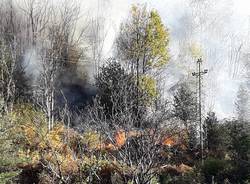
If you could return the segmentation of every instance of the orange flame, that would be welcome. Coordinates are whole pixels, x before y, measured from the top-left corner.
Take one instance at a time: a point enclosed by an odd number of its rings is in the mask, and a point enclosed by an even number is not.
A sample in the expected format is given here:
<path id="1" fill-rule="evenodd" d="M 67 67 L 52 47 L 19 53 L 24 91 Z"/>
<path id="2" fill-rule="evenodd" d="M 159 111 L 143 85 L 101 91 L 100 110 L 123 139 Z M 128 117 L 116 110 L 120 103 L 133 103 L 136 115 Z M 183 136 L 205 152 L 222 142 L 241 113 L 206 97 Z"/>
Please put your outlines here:
<path id="1" fill-rule="evenodd" d="M 124 145 L 126 141 L 126 135 L 124 130 L 118 130 L 115 135 L 116 146 L 120 147 Z"/>
<path id="2" fill-rule="evenodd" d="M 173 146 L 175 143 L 176 142 L 173 138 L 169 137 L 165 139 L 164 139 L 162 144 L 166 146 Z"/>

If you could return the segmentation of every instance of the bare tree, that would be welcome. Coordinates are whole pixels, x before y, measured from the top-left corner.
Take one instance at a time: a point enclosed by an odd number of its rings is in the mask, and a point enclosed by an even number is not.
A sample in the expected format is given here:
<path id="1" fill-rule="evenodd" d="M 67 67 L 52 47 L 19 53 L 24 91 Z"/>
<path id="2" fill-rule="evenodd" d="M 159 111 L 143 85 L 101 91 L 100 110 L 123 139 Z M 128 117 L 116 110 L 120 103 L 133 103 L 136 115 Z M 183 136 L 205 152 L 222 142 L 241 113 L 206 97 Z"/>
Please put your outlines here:
<path id="1" fill-rule="evenodd" d="M 39 40 L 37 37 L 37 43 L 39 44 L 37 47 L 37 52 L 39 56 L 39 62 L 41 69 L 40 74 L 35 93 L 35 97 L 38 104 L 43 110 L 47 116 L 49 129 L 53 128 L 55 121 L 56 114 L 58 114 L 58 109 L 56 109 L 56 96 L 61 95 L 60 88 L 60 82 L 59 77 L 72 65 L 76 65 L 80 59 L 82 55 L 82 51 L 80 45 L 83 37 L 84 29 L 77 34 L 76 30 L 78 21 L 80 17 L 80 7 L 77 3 L 73 2 L 67 2 L 58 10 L 53 7 L 49 9 L 46 9 L 47 13 L 44 12 L 44 16 L 50 13 L 54 14 L 53 15 L 53 19 L 51 16 L 48 21 L 43 22 L 46 23 L 46 28 L 40 38 Z M 43 36 L 46 39 L 42 40 Z"/>
<path id="2" fill-rule="evenodd" d="M 17 84 L 16 77 L 16 73 L 20 64 L 22 54 L 22 50 L 20 45 L 21 43 L 21 39 L 18 33 L 20 30 L 20 23 L 14 8 L 12 1 L 7 2 L 3 3 L 0 9 L 0 13 L 4 18 L 0 22 L 1 26 L 0 33 L 0 45 L 1 49 L 0 56 L 0 86 L 1 92 L 0 96 L 4 101 L 4 112 L 11 112 L 13 108 L 14 103 L 17 99 L 16 82 Z"/>
<path id="3" fill-rule="evenodd" d="M 52 15 L 52 8 L 51 3 L 47 0 L 41 2 L 37 0 L 22 0 L 20 4 L 18 4 L 18 6 L 22 11 L 24 14 L 25 19 L 26 17 L 26 27 L 27 27 L 25 31 L 26 37 L 30 43 L 28 43 L 34 46 L 36 45 L 39 38 L 40 37 L 45 35 L 43 34 L 46 30 L 47 25 L 48 25 Z"/>
<path id="4" fill-rule="evenodd" d="M 83 126 L 90 128 L 100 133 L 103 137 L 104 145 L 106 144 L 112 151 L 106 152 L 109 159 L 114 161 L 115 169 L 113 172 L 119 175 L 121 181 L 125 183 L 131 181 L 138 184 L 145 184 L 150 183 L 153 178 L 157 177 L 162 167 L 167 164 L 170 163 L 167 158 L 163 156 L 164 150 L 165 148 L 163 142 L 167 136 L 171 137 L 174 133 L 174 126 L 171 122 L 167 122 L 169 115 L 169 111 L 163 112 L 154 112 L 140 120 L 142 124 L 147 124 L 147 128 L 140 129 L 133 127 L 133 123 L 138 120 L 132 112 L 133 106 L 128 105 L 124 107 L 124 104 L 116 103 L 114 104 L 114 108 L 122 109 L 120 113 L 113 114 L 108 117 L 106 116 L 101 103 L 96 99 L 93 106 L 89 107 L 88 110 L 83 119 Z M 114 124 L 113 128 L 110 128 L 109 124 Z M 117 98 L 114 94 L 114 99 Z"/>

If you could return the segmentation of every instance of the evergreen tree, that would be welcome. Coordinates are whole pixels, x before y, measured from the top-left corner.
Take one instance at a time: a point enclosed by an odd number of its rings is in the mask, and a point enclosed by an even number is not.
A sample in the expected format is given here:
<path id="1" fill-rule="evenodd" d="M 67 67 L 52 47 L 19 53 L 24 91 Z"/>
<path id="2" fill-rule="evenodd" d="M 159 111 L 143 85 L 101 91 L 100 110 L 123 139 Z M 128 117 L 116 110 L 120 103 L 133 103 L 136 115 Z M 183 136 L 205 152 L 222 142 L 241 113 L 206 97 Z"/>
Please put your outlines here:
<path id="1" fill-rule="evenodd" d="M 100 74 L 96 77 L 97 95 L 102 106 L 103 106 L 105 114 L 108 118 L 117 114 L 122 114 L 124 110 L 130 111 L 134 111 L 134 115 L 138 114 L 136 112 L 137 102 L 135 98 L 137 91 L 137 87 L 135 83 L 133 75 L 127 73 L 121 65 L 121 64 L 115 61 L 110 61 L 104 66 L 100 70 Z M 140 105 L 143 106 L 143 104 Z"/>
<path id="2" fill-rule="evenodd" d="M 186 83 L 182 83 L 174 96 L 173 111 L 173 115 L 178 118 L 183 122 L 189 137 L 189 143 L 190 149 L 192 149 L 196 146 L 197 142 L 197 129 L 196 116 L 197 110 L 196 112 L 197 105 L 194 93 L 193 93 L 189 87 Z"/>
<path id="3" fill-rule="evenodd" d="M 182 83 L 174 96 L 174 105 L 173 103 L 174 108 L 173 112 L 175 117 L 177 117 L 183 121 L 186 125 L 189 122 L 195 121 L 196 119 L 196 100 L 194 94 L 186 83 Z"/>
<path id="4" fill-rule="evenodd" d="M 249 176 L 250 170 L 250 131 L 249 129 L 250 127 L 243 122 L 241 122 L 236 120 L 231 122 L 230 121 L 228 125 L 227 126 L 229 130 L 229 138 L 230 142 L 229 146 L 229 150 L 231 154 L 230 156 L 231 156 L 233 162 L 234 168 L 232 180 L 234 180 L 233 183 L 245 183 L 245 182 L 250 180 L 250 174 Z"/>
<path id="5" fill-rule="evenodd" d="M 220 136 L 221 136 L 219 132 L 219 127 L 217 118 L 214 112 L 209 112 L 206 117 L 204 125 L 205 125 L 204 130 L 205 128 L 205 142 L 208 150 L 212 152 L 216 151 L 218 149 L 221 142 L 220 141 Z"/>

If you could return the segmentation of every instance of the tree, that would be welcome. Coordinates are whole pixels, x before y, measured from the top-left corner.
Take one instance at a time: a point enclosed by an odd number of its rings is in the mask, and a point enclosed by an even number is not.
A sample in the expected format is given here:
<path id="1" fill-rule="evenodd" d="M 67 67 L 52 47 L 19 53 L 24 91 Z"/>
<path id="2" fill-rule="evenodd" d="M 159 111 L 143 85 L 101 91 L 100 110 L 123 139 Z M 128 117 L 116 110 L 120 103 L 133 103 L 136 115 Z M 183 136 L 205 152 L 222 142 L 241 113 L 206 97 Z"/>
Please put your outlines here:
<path id="1" fill-rule="evenodd" d="M 193 149 L 196 145 L 197 139 L 197 135 L 196 115 L 197 111 L 196 110 L 197 106 L 196 101 L 194 94 L 190 89 L 186 83 L 182 83 L 179 87 L 175 95 L 174 94 L 173 111 L 173 115 L 181 120 L 183 123 L 187 133 L 188 133 L 189 139 L 190 148 Z"/>
<path id="2" fill-rule="evenodd" d="M 192 92 L 186 83 L 183 83 L 182 85 L 181 83 L 175 95 L 174 96 L 174 105 L 173 103 L 174 108 L 173 110 L 174 116 L 179 118 L 184 122 L 187 124 L 188 122 L 196 120 L 196 105 L 194 93 Z"/>
<path id="3" fill-rule="evenodd" d="M 236 121 L 232 121 L 232 122 L 228 124 L 229 131 L 229 135 L 231 140 L 231 146 L 230 148 L 233 154 L 233 157 L 238 160 L 248 160 L 250 155 L 249 154 L 250 148 L 249 146 L 250 142 L 249 131 L 249 127 L 243 122 Z"/>
<path id="4" fill-rule="evenodd" d="M 248 180 L 249 182 L 250 162 L 249 164 L 250 158 L 250 141 L 249 126 L 243 122 L 235 120 L 230 122 L 227 125 L 229 137 L 229 144 L 228 146 L 230 155 L 232 159 L 234 166 L 234 170 L 232 180 L 234 182 L 239 182 L 239 180 L 242 184 L 243 182 Z"/>
<path id="5" fill-rule="evenodd" d="M 157 82 L 153 82 L 156 85 L 152 85 L 152 80 L 155 80 L 155 76 L 153 76 L 159 68 L 161 68 L 168 62 L 169 58 L 168 48 L 169 40 L 169 34 L 167 29 L 162 22 L 161 18 L 156 10 L 152 10 L 148 11 L 146 6 L 132 6 L 129 17 L 121 26 L 119 34 L 116 40 L 116 44 L 117 56 L 120 60 L 125 62 L 131 73 L 136 76 L 136 86 L 151 86 L 151 89 L 145 88 L 143 89 L 151 91 L 157 88 Z M 136 97 L 138 101 L 140 97 L 138 91 Z M 146 82 L 150 82 L 151 84 L 146 84 Z M 149 80 L 141 80 L 143 79 L 151 79 Z"/>
<path id="6" fill-rule="evenodd" d="M 40 11 L 44 13 L 44 19 L 47 21 L 44 28 L 39 33 L 47 39 L 45 40 L 34 38 L 38 46 L 34 48 L 39 58 L 37 62 L 40 67 L 39 75 L 35 86 L 34 93 L 35 103 L 43 110 L 47 117 L 49 130 L 53 128 L 55 120 L 59 113 L 59 104 L 57 99 L 63 98 L 65 102 L 69 99 L 64 99 L 64 86 L 66 80 L 63 80 L 68 73 L 72 72 L 70 76 L 77 75 L 76 67 L 83 54 L 80 44 L 83 36 L 83 30 L 79 29 L 79 34 L 76 33 L 76 26 L 79 19 L 80 7 L 75 1 L 70 2 L 66 2 L 56 11 L 54 6 L 45 9 L 41 8 Z M 32 0 L 32 5 L 29 10 L 31 12 L 35 11 L 32 9 L 39 9 L 39 7 L 35 7 L 33 4 L 35 0 Z M 54 16 L 50 16 L 51 12 L 55 14 Z M 34 25 L 34 27 L 39 27 L 42 25 Z M 31 21 L 36 18 L 35 17 L 30 19 Z"/>
<path id="7" fill-rule="evenodd" d="M 137 106 L 137 101 L 135 97 L 137 94 L 138 88 L 135 83 L 134 76 L 126 72 L 125 70 L 117 61 L 111 60 L 105 66 L 101 67 L 99 74 L 96 78 L 97 95 L 104 110 L 105 115 L 108 117 L 121 116 L 125 111 L 129 111 L 135 119 L 143 116 L 143 109 L 145 109 L 145 105 L 143 99 L 140 99 L 140 106 L 138 111 Z M 109 124 L 113 127 L 115 125 Z"/>
<path id="8" fill-rule="evenodd" d="M 133 77 L 128 75 L 118 62 L 114 61 L 111 61 L 101 68 L 100 71 L 99 75 L 97 75 L 96 80 L 96 85 L 98 89 L 97 93 L 103 106 L 104 108 L 105 106 L 105 114 L 109 116 L 114 108 L 113 106 L 112 99 L 113 98 L 111 94 L 122 93 L 127 93 L 126 89 L 130 84 L 133 85 Z M 126 101 L 123 102 L 122 100 L 124 96 L 124 94 L 117 98 L 121 98 L 122 99 L 118 100 L 120 105 L 121 104 L 126 103 Z M 117 113 L 117 108 L 116 110 L 115 109 L 113 113 Z M 133 93 L 130 94 L 133 96 Z"/>
<path id="9" fill-rule="evenodd" d="M 145 73 L 154 68 L 160 67 L 164 65 L 169 60 L 168 51 L 169 35 L 167 29 L 163 24 L 159 15 L 155 10 L 148 11 L 145 6 L 133 6 L 131 10 L 130 15 L 127 21 L 121 25 L 120 32 L 116 42 L 118 57 L 126 61 L 129 65 L 132 72 L 141 73 L 145 74 Z"/>
<path id="10" fill-rule="evenodd" d="M 0 66 L 0 73 L 1 77 L 0 81 L 1 99 L 2 97 L 4 101 L 4 105 L 2 110 L 7 113 L 12 111 L 14 102 L 15 100 L 15 92 L 16 88 L 14 78 L 14 74 L 16 66 L 16 61 L 14 53 L 12 49 L 8 46 L 10 44 L 3 39 L 2 38 L 0 47 L 1 47 Z"/>
<path id="11" fill-rule="evenodd" d="M 217 150 L 221 150 L 222 146 L 223 148 L 222 141 L 222 134 L 223 136 L 222 127 L 221 129 L 218 123 L 220 123 L 219 122 L 214 112 L 209 112 L 206 119 L 205 120 L 204 125 L 205 123 L 205 127 L 204 127 L 206 135 L 205 134 L 207 148 L 209 152 L 210 153 L 212 154 L 216 153 Z"/>
<path id="12" fill-rule="evenodd" d="M 25 75 L 23 66 L 22 65 L 23 55 L 24 48 L 23 47 L 25 39 L 19 34 L 22 30 L 22 20 L 19 15 L 12 1 L 3 1 L 3 4 L 1 4 L 0 11 L 1 16 L 4 17 L 0 22 L 1 29 L 0 30 L 0 81 L 0 96 L 4 101 L 4 105 L 1 111 L 8 113 L 12 111 L 14 103 L 21 100 L 26 100 L 27 94 L 29 91 L 29 86 L 28 81 Z"/>

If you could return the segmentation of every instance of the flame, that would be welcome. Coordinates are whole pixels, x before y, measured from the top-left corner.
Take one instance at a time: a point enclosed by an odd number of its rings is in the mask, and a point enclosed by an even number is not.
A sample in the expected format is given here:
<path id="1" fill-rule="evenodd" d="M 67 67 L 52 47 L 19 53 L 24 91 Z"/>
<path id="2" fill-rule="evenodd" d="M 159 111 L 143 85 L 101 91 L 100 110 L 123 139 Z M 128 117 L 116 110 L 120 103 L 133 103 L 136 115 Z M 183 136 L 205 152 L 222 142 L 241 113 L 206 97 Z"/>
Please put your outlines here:
<path id="1" fill-rule="evenodd" d="M 125 130 L 121 129 L 119 130 L 117 130 L 114 135 L 114 142 L 108 142 L 100 144 L 97 149 L 118 150 L 116 149 L 118 149 L 122 147 L 122 146 L 126 144 L 127 138 L 131 137 L 135 137 L 141 135 L 142 132 L 139 132 L 135 130 L 130 131 L 126 132 Z M 185 141 L 181 139 L 184 137 L 182 136 L 181 138 L 180 135 L 175 135 L 173 136 L 167 136 L 161 141 L 157 143 L 159 143 L 164 146 L 168 146 L 170 147 L 178 145 L 183 149 L 186 149 Z"/>
<path id="2" fill-rule="evenodd" d="M 164 140 L 162 144 L 166 146 L 171 146 L 175 145 L 176 142 L 173 138 L 169 137 L 165 139 Z"/>
<path id="3" fill-rule="evenodd" d="M 118 130 L 115 135 L 115 140 L 117 148 L 118 147 L 120 147 L 124 145 L 126 141 L 126 135 L 124 130 Z"/>

